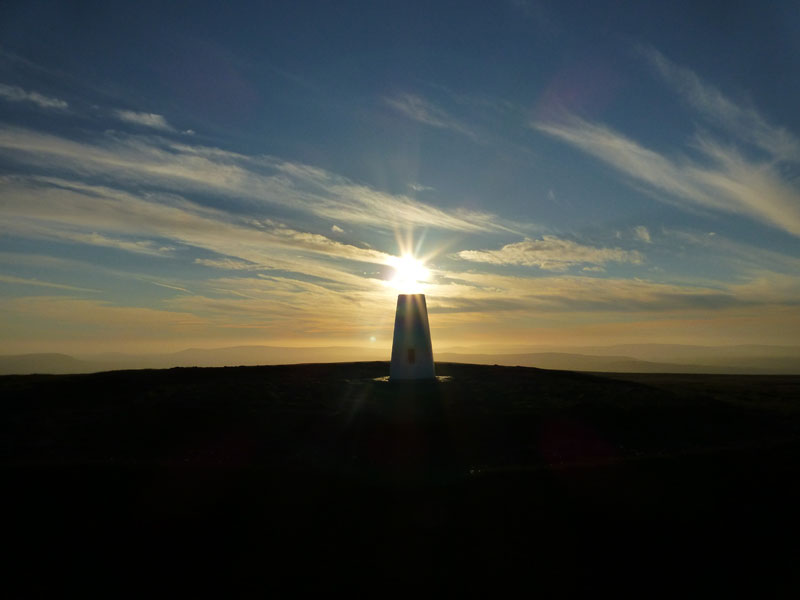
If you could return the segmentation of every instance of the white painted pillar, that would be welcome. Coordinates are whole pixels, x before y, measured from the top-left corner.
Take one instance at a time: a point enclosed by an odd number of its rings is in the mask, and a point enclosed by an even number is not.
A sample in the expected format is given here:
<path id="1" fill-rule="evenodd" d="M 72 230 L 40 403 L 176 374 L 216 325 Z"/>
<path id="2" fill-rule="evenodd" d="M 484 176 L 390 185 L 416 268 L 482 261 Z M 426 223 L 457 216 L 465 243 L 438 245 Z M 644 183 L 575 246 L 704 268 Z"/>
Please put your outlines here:
<path id="1" fill-rule="evenodd" d="M 435 379 L 435 374 L 431 339 L 425 295 L 421 294 L 398 294 L 390 370 L 390 380 Z"/>

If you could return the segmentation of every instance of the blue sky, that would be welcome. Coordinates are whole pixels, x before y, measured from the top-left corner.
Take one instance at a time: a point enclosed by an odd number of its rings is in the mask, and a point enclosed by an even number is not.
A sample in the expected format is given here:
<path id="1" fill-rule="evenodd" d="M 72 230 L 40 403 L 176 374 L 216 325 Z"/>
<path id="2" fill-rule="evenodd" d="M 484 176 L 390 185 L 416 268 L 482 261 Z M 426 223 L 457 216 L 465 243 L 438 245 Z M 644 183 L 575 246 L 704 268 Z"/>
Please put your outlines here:
<path id="1" fill-rule="evenodd" d="M 149 351 L 244 344 L 389 346 L 394 304 L 390 258 L 412 248 L 432 272 L 426 290 L 435 345 L 508 347 L 529 344 L 612 344 L 625 342 L 795 344 L 800 337 L 800 13 L 793 2 L 754 3 L 679 2 L 675 4 L 507 2 L 272 2 L 262 6 L 209 3 L 117 3 L 5 2 L 0 8 L 0 331 L 5 352 Z"/>

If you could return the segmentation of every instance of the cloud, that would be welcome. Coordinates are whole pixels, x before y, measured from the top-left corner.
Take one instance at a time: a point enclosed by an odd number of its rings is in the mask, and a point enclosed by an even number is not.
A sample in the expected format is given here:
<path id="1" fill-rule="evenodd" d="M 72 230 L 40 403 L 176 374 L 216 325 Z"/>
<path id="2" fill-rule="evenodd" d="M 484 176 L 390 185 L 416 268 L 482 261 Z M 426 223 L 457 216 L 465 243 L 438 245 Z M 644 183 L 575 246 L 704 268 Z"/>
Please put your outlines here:
<path id="1" fill-rule="evenodd" d="M 779 170 L 770 164 L 750 161 L 736 150 L 718 143 L 712 139 L 697 136 L 697 147 L 713 162 L 716 168 L 690 167 L 687 175 L 709 191 L 709 195 L 722 201 L 726 209 L 753 217 L 763 222 L 784 230 L 795 235 L 800 235 L 800 190 L 782 178 Z"/>
<path id="2" fill-rule="evenodd" d="M 178 286 L 157 281 L 149 280 L 147 281 L 154 285 L 161 287 L 178 291 L 188 294 L 192 293 L 191 291 L 185 288 Z"/>
<path id="3" fill-rule="evenodd" d="M 800 257 L 785 254 L 761 248 L 711 232 L 700 233 L 693 231 L 662 229 L 663 235 L 682 246 L 689 245 L 688 252 L 694 255 L 711 257 L 715 265 L 736 271 L 740 276 L 753 277 L 760 277 L 769 272 L 788 274 L 800 273 Z"/>
<path id="4" fill-rule="evenodd" d="M 679 161 L 668 158 L 602 125 L 590 123 L 575 116 L 568 116 L 563 121 L 533 124 L 536 129 L 576 147 L 613 167 L 631 179 L 695 206 L 745 215 L 795 235 L 800 235 L 800 192 L 783 179 L 778 169 L 769 163 L 760 163 L 749 160 L 735 149 L 718 143 L 709 137 L 698 134 L 695 138 L 695 147 L 706 161 L 702 162 L 685 158 Z"/>
<path id="5" fill-rule="evenodd" d="M 266 334 L 273 332 L 294 335 L 330 335 L 339 334 L 350 336 L 359 331 L 370 332 L 390 329 L 393 316 L 392 306 L 396 296 L 383 287 L 355 290 L 336 290 L 316 282 L 282 276 L 261 274 L 257 276 L 227 277 L 207 281 L 207 285 L 214 293 L 172 297 L 164 302 L 172 310 L 201 315 L 210 321 L 232 329 L 259 330 Z"/>
<path id="6" fill-rule="evenodd" d="M 15 235 L 65 240 L 148 253 L 165 251 L 161 245 L 129 238 L 167 239 L 172 242 L 198 248 L 255 265 L 263 269 L 276 269 L 303 274 L 331 281 L 331 285 L 358 288 L 371 286 L 365 278 L 348 272 L 332 261 L 342 260 L 357 264 L 386 264 L 390 256 L 386 253 L 336 241 L 319 234 L 301 231 L 266 220 L 256 220 L 197 205 L 179 196 L 149 193 L 142 195 L 54 178 L 34 177 L 0 177 L 0 196 L 4 204 L 4 218 L 0 230 Z"/>
<path id="7" fill-rule="evenodd" d="M 432 314 L 465 313 L 480 313 L 484 314 L 529 311 L 531 307 L 530 301 L 520 298 L 513 299 L 490 297 L 480 298 L 458 297 L 446 297 L 442 298 L 433 298 L 427 302 Z"/>
<path id="8" fill-rule="evenodd" d="M 155 256 L 163 256 L 175 249 L 149 240 L 136 240 L 115 238 L 96 232 L 85 233 L 79 232 L 61 231 L 57 231 L 51 230 L 41 232 L 45 235 L 49 234 L 56 238 L 83 244 L 117 249 L 130 252 Z"/>
<path id="9" fill-rule="evenodd" d="M 488 312 L 521 311 L 532 316 L 546 314 L 593 314 L 592 319 L 603 319 L 602 315 L 624 312 L 637 313 L 660 312 L 666 314 L 696 311 L 704 312 L 738 308 L 743 309 L 777 305 L 790 306 L 797 303 L 796 294 L 800 286 L 800 277 L 770 275 L 760 287 L 757 282 L 764 280 L 765 276 L 735 285 L 672 284 L 645 280 L 582 276 L 549 276 L 536 278 L 465 272 L 453 272 L 431 288 L 429 295 L 432 312 L 440 305 L 449 307 L 448 312 L 455 312 L 454 307 L 468 308 L 474 302 Z M 491 301 L 501 301 L 495 309 L 491 309 Z"/>
<path id="10" fill-rule="evenodd" d="M 644 47 L 639 50 L 661 79 L 669 85 L 694 110 L 732 140 L 738 141 L 738 146 L 721 142 L 706 131 L 698 130 L 689 146 L 673 158 L 650 149 L 603 125 L 586 121 L 574 115 L 567 114 L 555 121 L 532 123 L 535 129 L 576 147 L 611 166 L 629 178 L 632 183 L 645 185 L 683 203 L 685 208 L 698 207 L 743 215 L 795 235 L 800 235 L 800 191 L 780 165 L 800 162 L 800 141 L 785 129 L 772 124 L 754 108 L 739 106 L 688 69 L 677 66 L 651 47 Z M 760 158 L 753 158 L 755 149 Z"/>
<path id="11" fill-rule="evenodd" d="M 163 116 L 158 114 L 125 110 L 115 110 L 114 113 L 119 120 L 145 127 L 166 131 L 173 131 L 174 129 L 166 120 Z M 188 130 L 184 133 L 192 135 L 195 132 Z"/>
<path id="12" fill-rule="evenodd" d="M 193 262 L 207 267 L 226 270 L 258 270 L 264 268 L 256 264 L 246 261 L 231 258 L 207 259 L 198 258 Z"/>
<path id="13" fill-rule="evenodd" d="M 35 279 L 4 275 L 0 274 L 0 283 L 14 284 L 19 285 L 27 285 L 60 289 L 64 290 L 86 292 L 99 292 L 99 290 L 49 282 Z"/>
<path id="14" fill-rule="evenodd" d="M 800 141 L 785 129 L 773 125 L 755 109 L 751 107 L 741 107 L 722 94 L 719 90 L 703 81 L 692 71 L 674 64 L 652 47 L 640 47 L 640 51 L 653 68 L 655 72 L 693 108 L 726 130 L 746 142 L 754 144 L 777 160 L 800 162 Z"/>
<path id="15" fill-rule="evenodd" d="M 408 118 L 432 127 L 454 131 L 476 140 L 479 136 L 467 125 L 450 115 L 444 110 L 418 95 L 408 93 L 404 93 L 383 99 L 391 107 Z"/>
<path id="16" fill-rule="evenodd" d="M 629 251 L 618 248 L 600 248 L 583 245 L 573 241 L 558 238 L 554 236 L 544 236 L 541 240 L 526 239 L 520 242 L 505 245 L 500 250 L 465 250 L 457 253 L 458 258 L 465 260 L 500 265 L 513 265 L 536 266 L 544 270 L 563 271 L 574 265 L 583 264 L 603 265 L 609 262 L 624 262 L 638 264 L 644 260 L 638 251 Z"/>
<path id="17" fill-rule="evenodd" d="M 334 233 L 344 233 L 344 230 L 340 227 L 334 224 L 333 226 L 332 224 L 331 231 Z"/>
<path id="18" fill-rule="evenodd" d="M 63 110 L 67 110 L 69 106 L 67 102 L 57 98 L 46 96 L 37 92 L 29 92 L 17 86 L 13 86 L 5 84 L 0 84 L 0 98 L 13 102 L 29 102 L 35 104 L 41 108 L 48 109 Z"/>
<path id="19" fill-rule="evenodd" d="M 118 185 L 148 186 L 180 193 L 218 194 L 230 199 L 249 200 L 251 210 L 260 206 L 280 207 L 337 222 L 375 227 L 384 230 L 393 230 L 399 227 L 423 227 L 468 232 L 495 231 L 513 231 L 513 226 L 492 214 L 462 209 L 442 210 L 404 195 L 390 194 L 309 165 L 284 161 L 269 156 L 249 156 L 204 146 L 182 144 L 156 137 L 108 134 L 92 142 L 81 142 L 25 129 L 0 127 L 0 154 L 5 154 L 18 164 L 70 173 L 80 179 L 100 175 Z"/>
<path id="20" fill-rule="evenodd" d="M 633 230 L 635 238 L 646 243 L 652 243 L 651 236 L 649 230 L 645 226 L 636 226 Z"/>

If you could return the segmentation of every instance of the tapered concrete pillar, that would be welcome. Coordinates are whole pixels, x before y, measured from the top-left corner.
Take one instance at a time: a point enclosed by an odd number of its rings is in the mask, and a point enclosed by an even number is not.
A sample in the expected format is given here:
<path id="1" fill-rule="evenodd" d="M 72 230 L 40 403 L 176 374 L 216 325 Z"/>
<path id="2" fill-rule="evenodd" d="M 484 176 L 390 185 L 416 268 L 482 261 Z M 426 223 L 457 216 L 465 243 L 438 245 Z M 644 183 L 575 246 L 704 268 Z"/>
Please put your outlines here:
<path id="1" fill-rule="evenodd" d="M 435 375 L 430 332 L 425 295 L 421 294 L 398 294 L 390 370 L 390 380 L 434 379 Z"/>

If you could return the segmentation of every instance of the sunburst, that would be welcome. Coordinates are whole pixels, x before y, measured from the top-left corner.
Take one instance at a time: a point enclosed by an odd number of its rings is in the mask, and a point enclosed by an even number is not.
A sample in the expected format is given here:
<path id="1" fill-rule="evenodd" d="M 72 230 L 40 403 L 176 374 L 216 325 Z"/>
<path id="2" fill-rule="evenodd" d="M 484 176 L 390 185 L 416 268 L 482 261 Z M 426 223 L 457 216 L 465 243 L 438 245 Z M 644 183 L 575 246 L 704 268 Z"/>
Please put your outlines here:
<path id="1" fill-rule="evenodd" d="M 424 283 L 430 279 L 430 270 L 426 267 L 422 261 L 409 254 L 404 254 L 399 257 L 392 257 L 388 260 L 388 264 L 396 271 L 389 284 L 402 294 L 416 294 L 423 293 Z"/>

